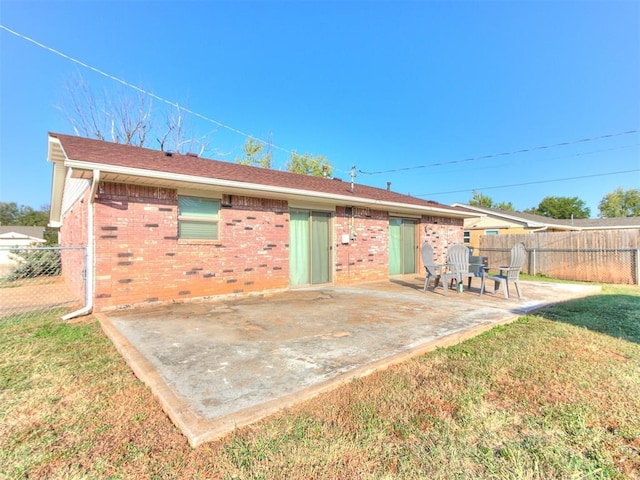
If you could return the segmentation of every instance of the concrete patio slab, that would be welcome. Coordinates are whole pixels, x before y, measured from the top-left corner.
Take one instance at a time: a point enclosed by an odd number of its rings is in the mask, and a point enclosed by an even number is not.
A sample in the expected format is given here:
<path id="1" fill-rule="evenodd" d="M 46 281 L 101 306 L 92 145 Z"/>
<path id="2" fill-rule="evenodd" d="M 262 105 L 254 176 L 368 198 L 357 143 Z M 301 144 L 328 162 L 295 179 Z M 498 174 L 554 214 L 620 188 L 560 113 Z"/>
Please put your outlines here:
<path id="1" fill-rule="evenodd" d="M 221 437 L 233 430 L 349 381 L 439 347 L 452 345 L 546 305 L 599 293 L 600 286 L 523 281 L 523 298 L 504 299 L 501 293 L 478 296 L 478 286 L 462 293 L 451 291 L 448 296 L 442 295 L 442 290 L 422 292 L 423 277 L 406 276 L 385 282 L 357 286 L 305 288 L 269 294 L 174 304 L 96 314 L 104 330 L 139 378 L 148 385 L 160 401 L 164 410 L 187 437 L 192 446 Z"/>

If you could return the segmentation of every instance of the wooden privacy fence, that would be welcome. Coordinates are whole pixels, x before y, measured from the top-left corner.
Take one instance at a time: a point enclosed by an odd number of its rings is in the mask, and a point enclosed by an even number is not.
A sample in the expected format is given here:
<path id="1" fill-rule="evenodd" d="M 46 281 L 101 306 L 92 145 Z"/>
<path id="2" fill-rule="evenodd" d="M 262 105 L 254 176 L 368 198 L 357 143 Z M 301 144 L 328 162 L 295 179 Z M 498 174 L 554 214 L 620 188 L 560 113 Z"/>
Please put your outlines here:
<path id="1" fill-rule="evenodd" d="M 516 242 L 524 242 L 528 253 L 523 272 L 535 275 L 543 275 L 555 278 L 584 281 L 624 284 L 640 284 L 640 229 L 609 230 L 565 232 L 542 232 L 527 234 L 501 235 L 481 235 L 479 251 L 473 254 L 488 257 L 489 267 L 495 269 L 501 265 L 508 265 L 510 249 Z"/>

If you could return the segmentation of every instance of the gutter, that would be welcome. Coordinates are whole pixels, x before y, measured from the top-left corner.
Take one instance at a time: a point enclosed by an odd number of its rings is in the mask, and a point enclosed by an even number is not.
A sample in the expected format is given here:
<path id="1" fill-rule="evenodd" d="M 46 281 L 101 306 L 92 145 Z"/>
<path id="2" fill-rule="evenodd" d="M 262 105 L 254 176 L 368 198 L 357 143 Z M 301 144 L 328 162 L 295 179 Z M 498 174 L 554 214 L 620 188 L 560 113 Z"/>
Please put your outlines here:
<path id="1" fill-rule="evenodd" d="M 176 182 L 181 182 L 236 190 L 276 194 L 278 197 L 287 196 L 293 196 L 326 200 L 330 200 L 346 205 L 372 207 L 385 207 L 393 209 L 418 211 L 424 214 L 435 214 L 444 215 L 455 218 L 473 218 L 481 215 L 476 213 L 457 211 L 443 208 L 374 199 L 370 198 L 326 193 L 287 187 L 282 187 L 205 177 L 129 167 L 122 167 L 70 159 L 65 159 L 65 166 L 81 170 L 99 170 L 105 173 L 134 176 Z"/>
<path id="2" fill-rule="evenodd" d="M 94 287 L 94 220 L 94 209 L 96 194 L 100 179 L 100 170 L 94 168 L 93 173 L 93 177 L 89 199 L 88 212 L 88 230 L 87 247 L 85 257 L 85 306 L 80 309 L 63 316 L 62 320 L 69 320 L 77 317 L 86 315 L 91 313 L 93 309 Z"/>

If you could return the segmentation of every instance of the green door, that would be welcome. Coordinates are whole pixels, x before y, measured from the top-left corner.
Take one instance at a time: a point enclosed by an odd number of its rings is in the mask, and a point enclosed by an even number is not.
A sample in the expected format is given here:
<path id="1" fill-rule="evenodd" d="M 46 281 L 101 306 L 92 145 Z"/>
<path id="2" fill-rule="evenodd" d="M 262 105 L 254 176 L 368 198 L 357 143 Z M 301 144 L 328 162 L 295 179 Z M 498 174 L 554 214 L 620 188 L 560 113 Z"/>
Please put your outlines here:
<path id="1" fill-rule="evenodd" d="M 330 281 L 330 224 L 331 214 L 324 212 L 312 212 L 311 221 L 311 283 L 315 284 L 322 283 L 326 283 Z"/>
<path id="2" fill-rule="evenodd" d="M 396 275 L 401 274 L 403 270 L 402 253 L 402 218 L 389 218 L 389 275 Z"/>
<path id="3" fill-rule="evenodd" d="M 394 275 L 416 273 L 417 257 L 417 236 L 418 222 L 412 219 L 394 218 L 390 218 L 389 223 L 389 274 Z"/>
<path id="4" fill-rule="evenodd" d="M 330 268 L 331 258 L 330 251 L 331 214 L 327 212 L 322 212 L 303 210 L 290 210 L 290 240 L 289 244 L 290 256 L 289 268 L 290 276 L 290 286 L 301 285 L 327 283 L 331 281 Z"/>

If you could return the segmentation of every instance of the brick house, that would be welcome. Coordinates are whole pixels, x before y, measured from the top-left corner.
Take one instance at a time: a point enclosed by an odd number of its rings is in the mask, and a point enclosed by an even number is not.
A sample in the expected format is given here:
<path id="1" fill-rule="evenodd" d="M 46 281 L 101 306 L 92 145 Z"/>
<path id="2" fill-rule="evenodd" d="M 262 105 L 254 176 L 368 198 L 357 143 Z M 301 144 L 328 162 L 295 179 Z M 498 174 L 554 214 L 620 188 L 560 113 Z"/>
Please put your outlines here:
<path id="1" fill-rule="evenodd" d="M 59 227 L 61 245 L 87 245 L 86 276 L 81 264 L 63 261 L 63 271 L 74 282 L 87 278 L 87 309 L 103 310 L 127 306 L 231 294 L 243 294 L 318 284 L 345 284 L 386 279 L 390 276 L 422 272 L 418 246 L 428 240 L 441 261 L 449 244 L 463 241 L 463 219 L 474 215 L 468 211 L 369 186 L 249 166 L 59 134 L 51 133 L 48 139 L 48 159 L 53 165 L 50 226 Z"/>

